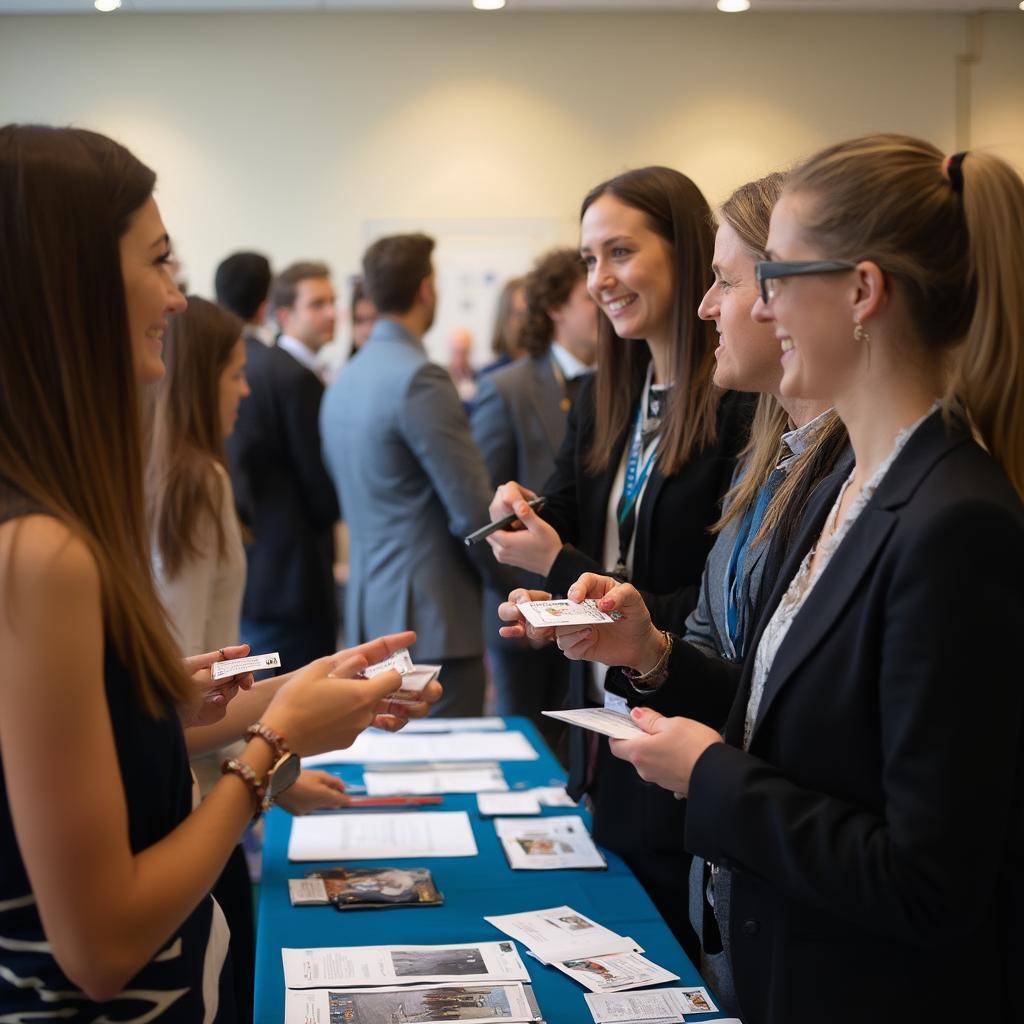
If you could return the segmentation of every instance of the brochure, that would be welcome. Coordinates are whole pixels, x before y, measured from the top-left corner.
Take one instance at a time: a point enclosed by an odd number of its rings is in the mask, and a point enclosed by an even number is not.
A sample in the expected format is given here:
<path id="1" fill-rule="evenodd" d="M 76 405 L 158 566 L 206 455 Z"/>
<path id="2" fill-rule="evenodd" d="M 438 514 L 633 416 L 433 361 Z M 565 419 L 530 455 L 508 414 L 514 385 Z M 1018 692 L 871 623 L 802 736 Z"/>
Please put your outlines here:
<path id="1" fill-rule="evenodd" d="M 496 818 L 494 822 L 496 831 L 510 865 L 515 870 L 586 869 L 605 869 L 607 864 L 593 842 L 580 816 L 551 816 L 532 818 Z"/>
<path id="2" fill-rule="evenodd" d="M 282 955 L 286 987 L 291 988 L 344 988 L 437 982 L 453 982 L 457 983 L 529 981 L 529 976 L 512 941 L 440 945 L 336 947 L 302 949 L 282 948 Z"/>

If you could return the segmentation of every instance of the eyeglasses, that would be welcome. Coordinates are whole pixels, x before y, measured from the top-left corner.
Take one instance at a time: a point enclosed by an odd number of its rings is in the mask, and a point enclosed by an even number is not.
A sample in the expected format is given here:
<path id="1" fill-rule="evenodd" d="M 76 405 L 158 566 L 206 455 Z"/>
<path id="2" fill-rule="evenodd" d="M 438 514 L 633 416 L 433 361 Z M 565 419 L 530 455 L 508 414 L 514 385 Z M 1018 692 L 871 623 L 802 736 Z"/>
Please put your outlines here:
<path id="1" fill-rule="evenodd" d="M 755 263 L 755 273 L 763 303 L 768 304 L 775 295 L 776 288 L 771 282 L 784 277 L 848 271 L 856 268 L 856 263 L 842 261 L 823 260 L 819 261 L 763 261 Z"/>

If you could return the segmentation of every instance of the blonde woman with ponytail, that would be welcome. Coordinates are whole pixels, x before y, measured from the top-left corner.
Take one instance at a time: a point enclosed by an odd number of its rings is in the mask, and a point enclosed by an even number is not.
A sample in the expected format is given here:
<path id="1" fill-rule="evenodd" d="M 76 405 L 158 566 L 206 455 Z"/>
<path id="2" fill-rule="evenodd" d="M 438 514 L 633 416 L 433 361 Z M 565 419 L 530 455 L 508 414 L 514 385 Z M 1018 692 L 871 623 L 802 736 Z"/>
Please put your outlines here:
<path id="1" fill-rule="evenodd" d="M 969 991 L 972 1016 L 1000 1022 L 1021 1019 L 1012 968 L 1019 972 L 1024 850 L 1024 690 L 1014 641 L 1024 624 L 1024 307 L 1020 294 L 1024 251 L 1024 181 L 993 154 L 972 152 L 947 158 L 931 145 L 907 137 L 881 135 L 854 140 L 820 152 L 794 171 L 772 216 L 767 260 L 757 266 L 762 295 L 754 314 L 773 325 L 783 364 L 782 394 L 830 399 L 848 431 L 856 460 L 851 474 L 813 500 L 753 642 L 724 736 L 690 719 L 636 709 L 632 715 L 647 735 L 611 744 L 643 777 L 688 798 L 686 848 L 717 865 L 716 888 L 729 903 L 726 943 L 741 1012 L 748 1024 L 882 1023 L 937 1019 L 951 1010 L 951 993 Z"/>

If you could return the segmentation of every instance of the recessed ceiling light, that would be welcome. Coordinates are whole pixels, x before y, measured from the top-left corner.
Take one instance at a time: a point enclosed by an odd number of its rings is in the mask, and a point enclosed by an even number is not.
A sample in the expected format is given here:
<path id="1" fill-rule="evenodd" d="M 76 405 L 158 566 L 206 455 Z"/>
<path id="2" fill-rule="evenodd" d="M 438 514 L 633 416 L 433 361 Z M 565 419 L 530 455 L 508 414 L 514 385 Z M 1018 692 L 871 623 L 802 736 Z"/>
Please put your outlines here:
<path id="1" fill-rule="evenodd" d="M 121 6 L 121 0 L 94 0 L 94 6 L 97 11 L 107 13 L 118 10 Z"/>
<path id="2" fill-rule="evenodd" d="M 503 9 L 507 0 L 471 0 L 475 9 L 483 11 L 491 11 Z"/>
<path id="3" fill-rule="evenodd" d="M 741 13 L 749 10 L 751 5 L 750 0 L 717 0 L 716 6 L 719 11 L 725 13 Z"/>

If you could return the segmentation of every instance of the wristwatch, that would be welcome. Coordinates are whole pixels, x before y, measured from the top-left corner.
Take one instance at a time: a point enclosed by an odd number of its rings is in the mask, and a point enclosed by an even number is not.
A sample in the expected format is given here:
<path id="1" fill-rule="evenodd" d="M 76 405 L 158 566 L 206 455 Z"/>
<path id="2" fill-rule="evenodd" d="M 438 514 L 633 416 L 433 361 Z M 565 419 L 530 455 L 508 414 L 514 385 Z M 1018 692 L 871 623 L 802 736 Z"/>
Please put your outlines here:
<path id="1" fill-rule="evenodd" d="M 269 771 L 265 785 L 265 793 L 262 804 L 263 811 L 268 810 L 285 791 L 296 782 L 301 771 L 301 762 L 299 756 L 287 751 L 274 764 Z"/>

